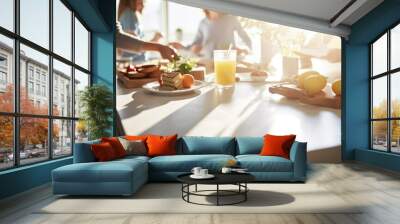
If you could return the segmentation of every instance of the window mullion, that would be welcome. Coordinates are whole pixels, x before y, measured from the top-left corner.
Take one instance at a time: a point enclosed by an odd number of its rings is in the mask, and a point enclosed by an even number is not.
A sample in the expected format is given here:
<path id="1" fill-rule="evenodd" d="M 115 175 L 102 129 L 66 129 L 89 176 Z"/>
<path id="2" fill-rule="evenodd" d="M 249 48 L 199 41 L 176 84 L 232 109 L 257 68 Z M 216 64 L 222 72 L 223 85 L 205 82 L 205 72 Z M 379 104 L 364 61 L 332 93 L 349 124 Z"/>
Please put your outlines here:
<path id="1" fill-rule="evenodd" d="M 53 121 L 52 117 L 53 113 L 53 96 L 52 92 L 53 88 L 53 59 L 52 55 L 49 55 L 49 61 L 48 80 L 48 84 L 49 82 L 48 89 L 48 99 L 49 97 L 48 104 L 49 108 L 48 112 L 50 117 L 48 120 L 48 145 L 49 159 L 53 159 Z M 49 48 L 50 52 L 53 52 L 53 0 L 49 0 Z"/>
<path id="2" fill-rule="evenodd" d="M 71 111 L 71 117 L 75 118 L 75 22 L 74 17 L 75 19 L 75 14 L 73 10 L 71 16 L 72 29 L 71 36 L 72 34 L 71 43 L 71 50 L 72 62 L 74 66 L 71 67 L 71 89 L 72 93 L 71 96 L 72 100 Z M 72 155 L 74 154 L 75 136 L 75 127 L 76 123 L 73 119 L 71 126 L 72 126 L 71 135 L 71 145 Z"/>
<path id="3" fill-rule="evenodd" d="M 387 100 L 387 113 L 388 118 L 391 118 L 392 117 L 391 108 L 391 75 L 390 72 L 387 76 Z M 391 136 L 391 125 L 392 121 L 390 119 L 387 123 L 387 132 L 388 148 L 388 152 L 391 152 L 391 147 L 392 143 Z M 387 71 L 391 70 L 390 69 L 390 30 L 388 30 L 387 35 Z"/>
<path id="4" fill-rule="evenodd" d="M 373 149 L 373 140 L 374 142 L 373 133 L 373 120 L 372 122 L 373 116 L 373 94 L 373 78 L 372 80 L 373 72 L 373 48 L 371 44 L 369 48 L 370 55 L 369 59 L 370 63 L 369 69 L 370 69 L 369 73 L 370 77 L 369 79 L 370 83 L 369 100 L 369 111 L 370 121 L 369 125 L 370 139 L 370 149 Z"/>
<path id="5" fill-rule="evenodd" d="M 14 42 L 14 69 L 13 67 L 14 73 L 14 112 L 18 114 L 20 111 L 20 106 L 19 104 L 20 96 L 20 46 L 19 39 L 15 37 Z M 19 117 L 14 116 L 14 127 L 13 131 L 14 131 L 13 135 L 14 145 L 14 166 L 19 166 L 20 162 L 20 155 L 19 151 L 20 147 L 20 121 Z M 20 20 L 19 19 L 20 0 L 14 0 L 14 29 L 17 35 L 19 35 Z"/>

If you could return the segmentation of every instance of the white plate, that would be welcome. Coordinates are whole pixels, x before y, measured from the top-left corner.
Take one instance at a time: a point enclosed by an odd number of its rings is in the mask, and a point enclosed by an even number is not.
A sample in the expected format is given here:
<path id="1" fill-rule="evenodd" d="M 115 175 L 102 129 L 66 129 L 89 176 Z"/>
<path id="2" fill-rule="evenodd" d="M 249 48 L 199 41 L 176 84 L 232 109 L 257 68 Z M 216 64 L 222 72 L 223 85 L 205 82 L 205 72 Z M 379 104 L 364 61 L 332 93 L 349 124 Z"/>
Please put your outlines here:
<path id="1" fill-rule="evenodd" d="M 160 90 L 160 85 L 158 81 L 148 83 L 142 86 L 144 89 L 153 93 L 167 95 L 172 95 L 188 93 L 193 92 L 193 91 L 201 88 L 207 85 L 207 83 L 199 80 L 195 80 L 191 88 L 175 90 Z"/>
<path id="2" fill-rule="evenodd" d="M 192 174 L 191 176 L 190 174 L 190 178 L 197 179 L 211 179 L 215 177 L 214 175 L 210 174 L 202 176 L 198 175 L 196 175 Z"/>

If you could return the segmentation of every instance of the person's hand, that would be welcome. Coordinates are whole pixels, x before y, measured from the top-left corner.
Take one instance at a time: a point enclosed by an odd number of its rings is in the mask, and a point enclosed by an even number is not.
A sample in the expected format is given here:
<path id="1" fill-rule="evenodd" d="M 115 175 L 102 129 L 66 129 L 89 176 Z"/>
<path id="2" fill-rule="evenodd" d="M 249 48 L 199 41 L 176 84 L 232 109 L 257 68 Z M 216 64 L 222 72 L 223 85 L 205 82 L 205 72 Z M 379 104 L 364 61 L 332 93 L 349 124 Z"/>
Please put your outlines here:
<path id="1" fill-rule="evenodd" d="M 160 53 L 162 57 L 167 59 L 171 61 L 172 61 L 178 58 L 178 57 L 174 50 L 168 46 L 159 44 L 157 48 L 158 52 Z"/>
<path id="2" fill-rule="evenodd" d="M 341 61 L 341 49 L 334 48 L 336 49 L 330 49 L 328 52 L 323 58 L 332 63 L 336 63 Z"/>
<path id="3" fill-rule="evenodd" d="M 235 50 L 236 50 L 238 55 L 243 55 L 241 54 L 245 55 L 249 54 L 249 51 L 247 49 L 243 48 L 244 49 L 240 48 L 235 48 Z"/>
<path id="4" fill-rule="evenodd" d="M 177 42 L 170 42 L 169 45 L 178 50 L 184 48 L 184 47 L 181 43 Z"/>
<path id="5" fill-rule="evenodd" d="M 151 41 L 154 42 L 158 42 L 162 37 L 163 39 L 163 35 L 159 32 L 155 32 L 155 33 Z"/>
<path id="6" fill-rule="evenodd" d="M 197 44 L 194 44 L 191 48 L 190 50 L 195 54 L 198 54 L 196 55 L 200 54 L 200 53 L 202 49 L 201 45 Z"/>

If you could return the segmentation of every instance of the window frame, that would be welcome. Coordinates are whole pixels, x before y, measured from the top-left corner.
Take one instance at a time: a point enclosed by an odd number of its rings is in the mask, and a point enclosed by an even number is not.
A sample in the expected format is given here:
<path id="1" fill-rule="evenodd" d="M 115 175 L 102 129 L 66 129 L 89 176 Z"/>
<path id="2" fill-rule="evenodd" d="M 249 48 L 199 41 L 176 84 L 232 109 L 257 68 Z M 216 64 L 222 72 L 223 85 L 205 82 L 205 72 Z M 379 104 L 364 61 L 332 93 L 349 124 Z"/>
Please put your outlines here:
<path id="1" fill-rule="evenodd" d="M 70 20 L 71 24 L 71 58 L 67 59 L 53 51 L 53 19 L 53 0 L 48 0 L 49 6 L 49 45 L 48 49 L 20 35 L 20 0 L 13 0 L 14 19 L 13 26 L 14 30 L 12 31 L 0 26 L 0 34 L 11 39 L 14 45 L 12 54 L 13 60 L 12 68 L 14 83 L 13 112 L 4 112 L 0 111 L 0 116 L 9 117 L 13 118 L 13 166 L 0 168 L 0 172 L 25 166 L 27 166 L 52 160 L 56 160 L 72 156 L 74 151 L 75 135 L 75 124 L 80 118 L 75 116 L 75 108 L 72 107 L 70 116 L 53 115 L 53 59 L 57 60 L 71 67 L 71 105 L 75 104 L 75 90 L 74 86 L 75 78 L 75 69 L 79 70 L 87 75 L 89 80 L 88 86 L 92 85 L 91 53 L 92 45 L 91 43 L 92 31 L 82 19 L 65 0 L 59 0 L 67 9 L 71 11 L 71 16 Z M 48 98 L 48 113 L 45 115 L 21 113 L 20 108 L 20 63 L 21 65 L 20 48 L 21 43 L 22 44 L 48 56 L 48 81 L 46 91 L 49 93 L 45 93 Z M 20 119 L 25 117 L 30 118 L 46 118 L 48 123 L 47 149 L 48 153 L 47 157 L 40 161 L 31 163 L 21 164 L 20 153 Z M 53 140 L 53 123 L 58 120 L 66 120 L 71 122 L 71 153 L 67 155 L 57 156 L 52 155 L 54 151 Z M 79 21 L 88 32 L 88 70 L 75 63 L 75 18 Z M 36 75 L 36 70 L 33 70 L 33 81 L 35 86 Z M 27 72 L 26 77 L 27 81 L 31 79 Z M 39 83 L 41 83 L 41 79 L 38 79 Z"/>
<path id="2" fill-rule="evenodd" d="M 391 50 L 392 52 L 391 43 L 391 32 L 395 27 L 400 26 L 400 21 L 393 24 L 382 33 L 380 34 L 368 44 L 369 48 L 369 111 L 369 149 L 375 151 L 384 152 L 394 154 L 400 154 L 400 152 L 392 152 L 392 125 L 392 121 L 400 121 L 400 117 L 392 117 L 392 105 L 391 93 L 392 89 L 391 82 L 392 76 L 400 72 L 400 67 L 395 68 L 391 69 Z M 387 95 L 387 104 L 386 106 L 387 114 L 385 118 L 373 118 L 373 81 L 377 79 L 382 77 L 386 77 Z M 373 75 L 373 44 L 386 34 L 387 36 L 387 64 L 386 71 L 379 74 Z M 377 121 L 387 121 L 387 133 L 386 144 L 387 146 L 385 151 L 374 148 L 373 123 Z"/>

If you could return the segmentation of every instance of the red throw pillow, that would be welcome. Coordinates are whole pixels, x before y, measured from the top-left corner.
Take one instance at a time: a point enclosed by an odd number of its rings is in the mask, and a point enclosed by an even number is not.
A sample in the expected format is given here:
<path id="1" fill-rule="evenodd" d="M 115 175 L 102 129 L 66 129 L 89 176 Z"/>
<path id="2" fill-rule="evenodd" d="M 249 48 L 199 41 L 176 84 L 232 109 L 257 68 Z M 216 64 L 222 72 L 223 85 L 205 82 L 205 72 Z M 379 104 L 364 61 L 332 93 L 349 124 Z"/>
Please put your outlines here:
<path id="1" fill-rule="evenodd" d="M 155 157 L 153 156 L 170 155 L 175 155 L 176 153 L 176 145 L 177 135 L 167 136 L 163 136 L 152 135 L 148 136 L 146 141 L 148 149 L 148 156 Z"/>
<path id="2" fill-rule="evenodd" d="M 93 144 L 91 145 L 91 149 L 97 161 L 103 162 L 104 161 L 108 161 L 116 159 L 117 157 L 113 148 L 111 144 L 107 142 L 103 142 L 98 144 Z"/>
<path id="3" fill-rule="evenodd" d="M 104 137 L 100 140 L 103 142 L 107 142 L 110 143 L 110 144 L 114 150 L 116 155 L 118 158 L 125 157 L 126 155 L 126 151 L 123 146 L 120 142 L 118 138 L 116 137 Z"/>
<path id="4" fill-rule="evenodd" d="M 295 141 L 296 135 L 275 136 L 268 134 L 264 136 L 264 144 L 262 149 L 260 153 L 260 155 L 265 156 L 278 156 L 283 157 L 289 159 L 290 157 L 290 149 L 294 141 Z"/>

